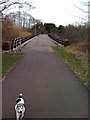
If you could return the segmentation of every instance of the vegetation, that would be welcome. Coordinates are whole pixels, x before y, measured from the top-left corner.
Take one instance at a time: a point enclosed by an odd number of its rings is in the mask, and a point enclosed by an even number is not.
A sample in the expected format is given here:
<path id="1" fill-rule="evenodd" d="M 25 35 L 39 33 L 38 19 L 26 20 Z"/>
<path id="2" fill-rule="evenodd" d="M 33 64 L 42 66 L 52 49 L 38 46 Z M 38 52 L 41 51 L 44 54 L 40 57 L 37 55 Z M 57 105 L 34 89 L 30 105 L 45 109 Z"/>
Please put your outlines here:
<path id="1" fill-rule="evenodd" d="M 7 46 L 4 44 L 8 44 L 10 49 L 12 42 L 13 39 L 19 37 L 24 36 L 31 35 L 31 32 L 24 28 L 18 28 L 20 27 L 16 26 L 15 22 L 14 24 L 11 19 L 7 16 L 6 15 L 3 19 L 2 24 L 2 45 L 5 46 Z M 6 28 L 6 26 L 7 26 L 7 27 Z"/>
<path id="2" fill-rule="evenodd" d="M 57 32 L 57 28 L 55 24 L 51 23 L 44 23 L 45 31 L 48 33 L 56 33 Z"/>
<path id="3" fill-rule="evenodd" d="M 21 58 L 22 54 L 20 53 L 2 53 L 2 77 L 4 77 L 8 71 L 8 69 L 9 71 L 11 67 L 16 64 L 17 61 Z"/>
<path id="4" fill-rule="evenodd" d="M 89 87 L 90 83 L 88 73 L 88 68 L 86 69 L 84 65 L 82 63 L 81 59 L 77 58 L 77 56 L 76 55 L 71 53 L 72 52 L 68 52 L 62 47 L 58 46 L 54 46 L 52 47 L 55 52 L 65 60 L 65 61 L 71 68 L 80 78 L 82 81 L 83 79 L 84 84 Z"/>
<path id="5" fill-rule="evenodd" d="M 70 44 L 71 44 L 81 41 L 81 42 L 87 40 L 88 38 L 88 31 L 86 23 L 85 25 L 73 26 L 75 25 L 69 25 L 61 29 L 63 30 L 60 32 L 59 33 L 60 36 L 65 39 L 68 39 Z"/>
<path id="6" fill-rule="evenodd" d="M 19 34 L 18 30 L 16 26 L 13 26 L 13 24 L 11 20 L 10 20 L 8 16 L 6 16 L 3 21 L 2 24 L 2 40 L 5 41 L 10 41 L 14 38 L 19 36 Z M 6 28 L 6 26 L 7 26 L 7 27 Z"/>
<path id="7" fill-rule="evenodd" d="M 11 21 L 13 20 L 9 20 L 11 19 L 7 16 L 6 15 L 2 23 L 2 40 L 5 41 L 10 41 L 14 38 L 23 36 L 32 34 L 28 31 L 28 30 L 24 28 L 20 28 L 17 26 L 16 25 L 16 24 Z M 6 28 L 6 26 L 7 26 L 7 27 Z"/>

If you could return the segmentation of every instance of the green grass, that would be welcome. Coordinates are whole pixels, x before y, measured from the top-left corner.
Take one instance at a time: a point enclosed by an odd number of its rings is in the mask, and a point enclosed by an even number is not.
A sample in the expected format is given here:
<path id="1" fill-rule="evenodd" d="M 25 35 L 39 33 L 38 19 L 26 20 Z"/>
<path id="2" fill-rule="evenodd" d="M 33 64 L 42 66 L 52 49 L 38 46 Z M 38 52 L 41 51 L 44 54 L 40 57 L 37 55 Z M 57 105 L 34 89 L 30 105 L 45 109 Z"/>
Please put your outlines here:
<path id="1" fill-rule="evenodd" d="M 90 82 L 88 74 L 88 70 L 86 70 L 82 64 L 81 60 L 79 59 L 73 54 L 66 51 L 65 50 L 63 47 L 57 46 L 52 46 L 53 50 L 61 57 L 63 58 L 66 63 L 70 66 L 72 70 L 76 73 L 79 78 L 80 76 L 80 78 L 89 89 L 90 87 Z"/>
<path id="2" fill-rule="evenodd" d="M 14 66 L 19 59 L 21 58 L 22 54 L 20 53 L 3 53 L 2 56 L 2 77 L 4 77 L 8 71 L 9 69 L 10 71 L 10 68 Z"/>

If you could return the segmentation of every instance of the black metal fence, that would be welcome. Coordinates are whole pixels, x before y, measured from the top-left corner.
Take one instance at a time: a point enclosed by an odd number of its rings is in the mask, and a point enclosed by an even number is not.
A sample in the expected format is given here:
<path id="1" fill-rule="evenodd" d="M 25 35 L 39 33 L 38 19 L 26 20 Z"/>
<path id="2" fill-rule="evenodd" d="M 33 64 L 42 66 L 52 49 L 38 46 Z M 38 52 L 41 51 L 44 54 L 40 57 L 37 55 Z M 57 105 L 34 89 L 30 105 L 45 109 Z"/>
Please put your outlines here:
<path id="1" fill-rule="evenodd" d="M 62 44 L 63 46 L 63 39 L 59 36 L 51 34 L 48 34 L 48 36 L 58 43 Z"/>
<path id="2" fill-rule="evenodd" d="M 18 46 L 20 48 L 22 44 L 26 42 L 35 36 L 33 35 L 28 35 L 30 36 L 19 37 L 12 40 L 11 49 L 12 50 L 16 49 Z"/>
<path id="3" fill-rule="evenodd" d="M 35 34 L 33 34 L 31 35 L 25 36 L 12 39 L 12 41 L 3 41 L 2 44 L 2 50 L 12 50 L 12 51 L 17 49 L 17 48 L 21 49 L 21 48 L 24 42 L 25 43 L 29 41 L 27 40 L 29 40 L 34 37 L 35 37 Z M 38 35 L 37 33 L 36 36 Z"/>
<path id="4" fill-rule="evenodd" d="M 54 40 L 54 42 L 55 40 L 58 45 L 58 43 L 64 46 L 65 47 L 69 45 L 70 45 L 70 43 L 68 39 L 64 39 L 57 35 L 52 34 L 48 34 L 48 36 Z"/>

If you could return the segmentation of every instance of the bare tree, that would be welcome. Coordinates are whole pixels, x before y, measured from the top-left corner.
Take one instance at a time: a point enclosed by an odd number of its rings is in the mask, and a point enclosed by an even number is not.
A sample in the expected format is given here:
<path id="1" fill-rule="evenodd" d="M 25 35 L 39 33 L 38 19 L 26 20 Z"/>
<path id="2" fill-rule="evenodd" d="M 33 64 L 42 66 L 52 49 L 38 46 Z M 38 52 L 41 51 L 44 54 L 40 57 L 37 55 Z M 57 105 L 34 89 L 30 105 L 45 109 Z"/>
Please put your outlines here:
<path id="1" fill-rule="evenodd" d="M 31 2 L 30 1 L 26 2 L 22 1 L 21 3 L 20 0 L 13 0 L 15 1 L 11 0 L 2 0 L 4 1 L 0 0 L 0 13 L 2 13 L 9 8 L 13 6 L 13 7 L 19 5 L 23 7 L 26 5 L 28 8 L 29 9 L 34 8 L 31 4 Z"/>
<path id="2" fill-rule="evenodd" d="M 86 11 L 79 7 L 75 5 L 74 6 L 85 13 L 89 13 L 89 11 Z"/>
<path id="3" fill-rule="evenodd" d="M 86 10 L 83 8 L 79 7 L 75 5 L 73 6 L 75 7 L 81 11 L 85 14 L 85 17 L 83 17 L 75 15 L 74 16 L 81 19 L 82 21 L 81 22 L 82 24 L 87 26 L 89 22 L 88 23 L 90 12 L 89 8 L 90 10 L 90 1 L 88 2 L 82 2 L 84 1 L 81 2 L 84 7 L 87 7 L 87 10 Z"/>

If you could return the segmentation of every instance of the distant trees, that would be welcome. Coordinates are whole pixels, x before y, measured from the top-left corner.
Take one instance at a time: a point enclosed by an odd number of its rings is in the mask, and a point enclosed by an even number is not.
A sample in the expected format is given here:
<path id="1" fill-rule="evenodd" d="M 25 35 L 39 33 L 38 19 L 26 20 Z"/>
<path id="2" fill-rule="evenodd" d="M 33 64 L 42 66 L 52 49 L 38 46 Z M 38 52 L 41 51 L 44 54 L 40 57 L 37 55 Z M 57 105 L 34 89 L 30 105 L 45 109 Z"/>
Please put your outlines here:
<path id="1" fill-rule="evenodd" d="M 58 32 L 59 36 L 63 37 L 64 32 L 65 34 L 66 28 L 62 25 L 61 24 L 58 28 Z"/>
<path id="2" fill-rule="evenodd" d="M 20 27 L 26 28 L 30 29 L 32 26 L 32 24 L 34 24 L 35 17 L 34 19 L 33 16 L 32 16 L 26 12 L 22 11 L 24 12 L 17 11 L 19 12 L 12 12 L 8 14 L 9 18 L 12 19 L 13 23 L 19 26 Z"/>
<path id="3" fill-rule="evenodd" d="M 42 21 L 40 20 L 36 20 L 35 19 L 34 24 L 31 29 L 33 35 L 37 34 L 35 35 L 39 34 L 37 35 L 42 34 L 46 31 L 44 31 L 44 26 Z"/>
<path id="4" fill-rule="evenodd" d="M 45 31 L 46 29 L 47 33 L 51 33 L 55 32 L 55 28 L 56 28 L 55 24 L 51 23 L 44 23 Z"/>
<path id="5" fill-rule="evenodd" d="M 55 27 L 57 26 L 53 23 L 44 23 L 45 31 L 46 29 L 47 33 L 51 33 L 59 35 L 58 34 L 60 35 L 65 32 L 65 28 L 66 29 L 63 25 L 58 26 L 60 27 Z"/>

